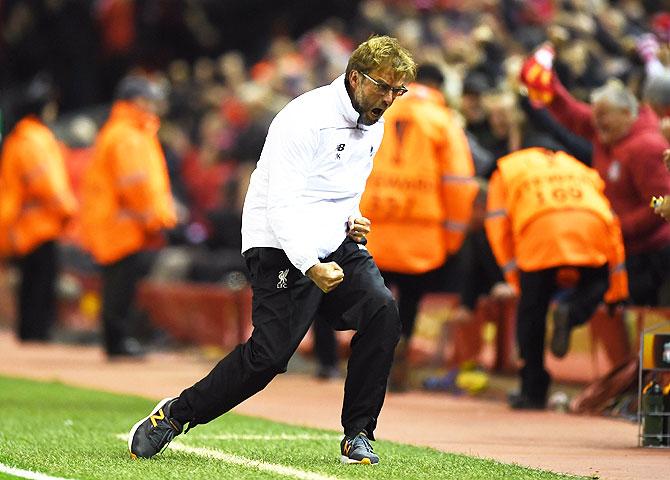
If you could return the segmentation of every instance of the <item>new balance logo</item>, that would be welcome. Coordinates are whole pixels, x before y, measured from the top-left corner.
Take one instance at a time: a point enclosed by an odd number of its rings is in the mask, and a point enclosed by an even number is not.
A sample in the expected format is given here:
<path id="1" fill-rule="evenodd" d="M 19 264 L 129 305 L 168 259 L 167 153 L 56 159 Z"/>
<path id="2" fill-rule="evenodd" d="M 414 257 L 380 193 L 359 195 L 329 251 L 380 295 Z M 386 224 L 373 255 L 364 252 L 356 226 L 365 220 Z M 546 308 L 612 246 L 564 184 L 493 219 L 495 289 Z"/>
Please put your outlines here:
<path id="1" fill-rule="evenodd" d="M 287 278 L 289 271 L 289 269 L 285 269 L 287 270 L 283 270 L 279 271 L 278 275 L 278 279 L 277 288 L 287 288 Z"/>
<path id="2" fill-rule="evenodd" d="M 344 150 L 345 146 L 345 144 L 338 144 L 336 148 L 337 152 L 341 152 Z M 336 153 L 336 159 L 339 160 L 341 159 L 341 155 L 340 153 Z"/>
<path id="3" fill-rule="evenodd" d="M 153 415 L 150 416 L 150 420 L 154 427 L 158 426 L 157 425 L 157 421 L 159 420 L 163 420 L 165 418 L 164 413 L 162 407 L 158 412 L 157 414 Z"/>

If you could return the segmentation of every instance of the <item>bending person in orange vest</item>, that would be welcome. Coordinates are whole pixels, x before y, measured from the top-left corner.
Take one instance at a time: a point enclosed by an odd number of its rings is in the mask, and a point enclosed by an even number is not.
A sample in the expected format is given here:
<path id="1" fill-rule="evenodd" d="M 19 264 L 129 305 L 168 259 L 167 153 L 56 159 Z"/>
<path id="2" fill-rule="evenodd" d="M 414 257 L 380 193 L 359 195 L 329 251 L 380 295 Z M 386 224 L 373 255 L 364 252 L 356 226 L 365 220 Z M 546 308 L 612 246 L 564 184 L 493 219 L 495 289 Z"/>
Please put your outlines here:
<path id="1" fill-rule="evenodd" d="M 544 366 L 544 343 L 547 311 L 553 294 L 559 289 L 559 276 L 566 271 L 565 267 L 574 267 L 580 274 L 573 290 L 560 300 L 553 312 L 554 332 L 551 341 L 551 352 L 558 357 L 563 357 L 568 351 L 571 330 L 589 319 L 603 298 L 610 304 L 627 298 L 628 290 L 623 243 L 620 226 L 604 193 L 604 183 L 597 173 L 566 153 L 531 147 L 501 158 L 490 182 L 485 227 L 496 259 L 503 271 L 506 280 L 520 295 L 517 313 L 517 337 L 519 352 L 524 365 L 520 372 L 521 385 L 520 392 L 509 395 L 510 407 L 517 409 L 533 409 L 546 407 L 550 377 Z"/>
<path id="2" fill-rule="evenodd" d="M 44 122 L 54 119 L 56 110 L 49 81 L 37 77 L 29 86 L 16 113 L 20 120 L 5 140 L 0 161 L 0 256 L 13 257 L 17 262 L 21 277 L 18 293 L 18 311 L 17 334 L 21 341 L 45 341 L 49 339 L 51 329 L 56 319 L 57 239 L 76 210 L 76 202 L 69 182 L 61 149 L 54 135 Z"/>
<path id="3" fill-rule="evenodd" d="M 162 244 L 161 230 L 175 226 L 176 216 L 164 156 L 157 137 L 159 118 L 157 114 L 163 94 L 159 87 L 147 79 L 137 76 L 129 76 L 122 80 L 117 91 L 117 101 L 113 104 L 110 117 L 97 137 L 92 161 L 84 175 L 82 190 L 82 238 L 84 245 L 102 267 L 102 320 L 106 353 L 110 357 L 142 355 L 143 350 L 132 334 L 133 325 L 130 319 L 137 283 L 148 270 L 151 262 L 150 249 Z"/>
<path id="4" fill-rule="evenodd" d="M 378 153 L 361 202 L 361 211 L 376 227 L 368 236 L 368 247 L 378 265 L 387 284 L 395 286 L 402 328 L 402 337 L 397 350 L 389 385 L 392 390 L 405 389 L 406 349 L 412 336 L 419 303 L 423 295 L 429 291 L 444 289 L 441 267 L 445 266 L 446 273 L 452 278 L 459 279 L 458 265 L 446 261 L 461 247 L 472 213 L 473 202 L 478 190 L 474 175 L 474 167 L 465 134 L 454 113 L 447 107 L 441 89 L 445 80 L 439 68 L 433 65 L 419 66 L 416 82 L 409 89 L 409 93 L 398 100 L 385 114 L 384 138 Z"/>

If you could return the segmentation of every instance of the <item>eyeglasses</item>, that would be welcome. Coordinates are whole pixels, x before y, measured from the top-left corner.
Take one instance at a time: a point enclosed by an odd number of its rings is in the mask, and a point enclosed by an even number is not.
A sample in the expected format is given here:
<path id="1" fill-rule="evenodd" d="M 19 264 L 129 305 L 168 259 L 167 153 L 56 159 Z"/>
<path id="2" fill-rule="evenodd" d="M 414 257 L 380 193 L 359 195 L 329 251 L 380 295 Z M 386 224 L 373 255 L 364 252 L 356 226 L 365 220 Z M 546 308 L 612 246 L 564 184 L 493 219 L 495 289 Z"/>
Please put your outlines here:
<path id="1" fill-rule="evenodd" d="M 391 92 L 394 98 L 403 95 L 408 92 L 408 89 L 403 85 L 399 87 L 392 87 L 386 83 L 380 80 L 376 80 L 371 77 L 367 74 L 363 72 L 360 72 L 363 76 L 375 85 L 379 94 L 384 96 Z"/>

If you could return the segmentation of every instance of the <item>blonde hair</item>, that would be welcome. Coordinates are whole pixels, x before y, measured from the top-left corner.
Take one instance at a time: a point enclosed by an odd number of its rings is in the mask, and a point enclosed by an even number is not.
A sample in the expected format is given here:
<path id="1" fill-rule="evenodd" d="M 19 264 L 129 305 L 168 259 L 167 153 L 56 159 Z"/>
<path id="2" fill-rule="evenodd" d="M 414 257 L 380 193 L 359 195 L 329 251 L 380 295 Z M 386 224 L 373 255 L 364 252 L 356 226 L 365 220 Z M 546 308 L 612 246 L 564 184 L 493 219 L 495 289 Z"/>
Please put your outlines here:
<path id="1" fill-rule="evenodd" d="M 360 44 L 351 55 L 346 70 L 347 77 L 351 71 L 355 70 L 366 73 L 378 69 L 391 69 L 398 75 L 403 77 L 407 81 L 413 81 L 416 76 L 417 66 L 410 53 L 407 49 L 401 46 L 396 38 L 385 36 L 371 36 L 368 40 Z"/>

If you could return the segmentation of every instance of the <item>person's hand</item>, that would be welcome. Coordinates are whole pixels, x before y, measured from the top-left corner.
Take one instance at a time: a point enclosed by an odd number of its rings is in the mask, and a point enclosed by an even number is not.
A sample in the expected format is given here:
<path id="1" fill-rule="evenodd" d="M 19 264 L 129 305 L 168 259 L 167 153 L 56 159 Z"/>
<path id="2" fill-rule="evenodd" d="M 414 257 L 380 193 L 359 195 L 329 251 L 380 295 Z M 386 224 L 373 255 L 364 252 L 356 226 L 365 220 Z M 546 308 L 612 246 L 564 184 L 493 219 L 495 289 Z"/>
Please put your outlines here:
<path id="1" fill-rule="evenodd" d="M 520 76 L 521 81 L 528 91 L 528 97 L 534 107 L 541 107 L 551 103 L 554 95 L 554 89 L 552 84 L 553 78 L 553 63 L 555 52 L 551 43 L 547 42 L 542 45 L 528 58 L 524 62 L 521 69 Z"/>
<path id="2" fill-rule="evenodd" d="M 354 216 L 348 218 L 348 236 L 358 243 L 364 243 L 367 235 L 371 229 L 371 224 L 370 220 L 364 217 L 352 217 Z"/>
<path id="3" fill-rule="evenodd" d="M 662 201 L 657 204 L 654 208 L 654 213 L 655 213 L 665 219 L 666 221 L 670 219 L 670 195 L 665 195 L 662 199 Z"/>
<path id="4" fill-rule="evenodd" d="M 344 273 L 341 267 L 335 262 L 328 262 L 324 263 L 318 263 L 311 267 L 306 271 L 306 275 L 326 294 L 336 288 L 344 279 Z"/>

